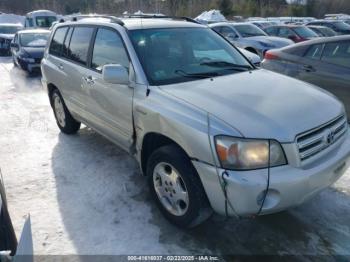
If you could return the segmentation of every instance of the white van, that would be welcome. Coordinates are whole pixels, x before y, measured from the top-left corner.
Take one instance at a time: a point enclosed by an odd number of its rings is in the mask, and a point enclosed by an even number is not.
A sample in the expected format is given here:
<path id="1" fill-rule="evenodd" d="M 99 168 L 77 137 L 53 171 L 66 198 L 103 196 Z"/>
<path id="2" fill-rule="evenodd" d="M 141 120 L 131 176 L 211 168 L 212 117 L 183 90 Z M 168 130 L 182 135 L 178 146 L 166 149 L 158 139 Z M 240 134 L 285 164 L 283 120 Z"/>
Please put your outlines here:
<path id="1" fill-rule="evenodd" d="M 56 13 L 48 10 L 39 10 L 28 13 L 27 13 L 25 21 L 25 28 L 50 28 L 53 22 L 57 21 L 58 17 Z"/>

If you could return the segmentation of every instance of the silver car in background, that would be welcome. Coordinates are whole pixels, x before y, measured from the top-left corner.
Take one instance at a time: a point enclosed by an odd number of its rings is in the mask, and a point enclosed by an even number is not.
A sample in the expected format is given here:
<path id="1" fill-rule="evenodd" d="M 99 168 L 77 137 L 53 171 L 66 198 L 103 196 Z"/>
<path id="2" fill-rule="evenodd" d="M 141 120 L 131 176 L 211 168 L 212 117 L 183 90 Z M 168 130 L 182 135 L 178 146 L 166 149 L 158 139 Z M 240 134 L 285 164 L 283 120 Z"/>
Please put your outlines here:
<path id="1" fill-rule="evenodd" d="M 321 38 L 281 49 L 271 50 L 266 53 L 262 65 L 263 68 L 287 75 L 308 82 L 325 89 L 339 98 L 345 106 L 349 118 L 350 116 L 350 36 L 336 36 L 328 38 Z"/>
<path id="2" fill-rule="evenodd" d="M 350 151 L 350 137 L 344 106 L 333 96 L 309 84 L 275 73 L 254 67 L 236 48 L 208 27 L 182 18 L 121 18 L 87 18 L 76 22 L 61 23 L 55 26 L 42 62 L 43 85 L 48 91 L 48 95 L 58 126 L 64 134 L 73 134 L 79 131 L 82 122 L 118 145 L 136 158 L 143 174 L 147 177 L 151 195 L 166 218 L 180 227 L 192 227 L 206 220 L 213 211 L 228 216 L 249 217 L 277 212 L 301 204 L 339 179 L 348 167 Z"/>
<path id="3" fill-rule="evenodd" d="M 238 47 L 245 49 L 258 55 L 263 58 L 265 52 L 271 49 L 280 48 L 293 44 L 293 41 L 285 39 L 279 37 L 275 37 L 267 35 L 263 30 L 251 23 L 241 23 L 224 22 L 216 23 L 208 25 L 217 32 L 224 36 L 225 38 Z"/>

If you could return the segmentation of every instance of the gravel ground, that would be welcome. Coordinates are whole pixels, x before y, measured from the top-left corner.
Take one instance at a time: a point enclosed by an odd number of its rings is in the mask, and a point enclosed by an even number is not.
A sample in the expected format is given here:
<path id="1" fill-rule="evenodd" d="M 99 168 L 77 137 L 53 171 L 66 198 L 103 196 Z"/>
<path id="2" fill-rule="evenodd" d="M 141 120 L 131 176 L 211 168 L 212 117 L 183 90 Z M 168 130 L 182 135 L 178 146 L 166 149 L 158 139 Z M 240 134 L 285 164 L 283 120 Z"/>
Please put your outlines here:
<path id="1" fill-rule="evenodd" d="M 162 216 L 150 199 L 145 180 L 140 174 L 136 161 L 114 145 L 90 129 L 85 127 L 75 136 L 68 136 L 61 134 L 56 126 L 46 94 L 40 85 L 40 76 L 32 77 L 18 69 L 13 67 L 11 59 L 2 57 L 0 63 L 0 166 L 2 170 L 7 191 L 10 211 L 17 235 L 19 235 L 26 214 L 31 214 L 35 253 L 44 255 L 63 254 L 166 254 L 265 255 L 297 255 L 302 260 L 328 260 L 330 255 L 350 255 L 350 170 L 333 186 L 302 206 L 282 213 L 251 219 L 228 219 L 215 215 L 203 225 L 191 230 L 181 230 L 169 224 Z"/>

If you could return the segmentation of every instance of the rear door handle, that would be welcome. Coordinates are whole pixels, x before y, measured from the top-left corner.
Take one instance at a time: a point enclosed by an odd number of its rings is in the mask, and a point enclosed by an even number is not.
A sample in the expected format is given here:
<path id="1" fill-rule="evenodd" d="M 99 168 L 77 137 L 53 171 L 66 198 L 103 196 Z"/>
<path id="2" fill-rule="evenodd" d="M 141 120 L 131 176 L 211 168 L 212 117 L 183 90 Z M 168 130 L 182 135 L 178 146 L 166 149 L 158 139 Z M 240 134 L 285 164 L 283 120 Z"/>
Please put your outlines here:
<path id="1" fill-rule="evenodd" d="M 303 68 L 304 71 L 309 72 L 315 72 L 316 71 L 314 67 L 310 65 L 304 65 Z"/>
<path id="2" fill-rule="evenodd" d="M 64 68 L 62 64 L 59 64 L 58 68 L 61 70 L 64 70 Z"/>

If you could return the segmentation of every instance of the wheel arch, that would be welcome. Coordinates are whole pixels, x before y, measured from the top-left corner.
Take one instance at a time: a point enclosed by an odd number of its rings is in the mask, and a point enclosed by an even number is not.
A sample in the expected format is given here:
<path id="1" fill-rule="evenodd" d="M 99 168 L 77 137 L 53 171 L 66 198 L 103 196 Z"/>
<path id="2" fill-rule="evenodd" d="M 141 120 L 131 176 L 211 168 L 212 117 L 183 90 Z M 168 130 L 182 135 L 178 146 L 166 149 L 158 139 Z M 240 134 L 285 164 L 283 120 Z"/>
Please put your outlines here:
<path id="1" fill-rule="evenodd" d="M 146 175 L 147 162 L 152 153 L 156 150 L 163 146 L 170 145 L 174 145 L 177 147 L 190 159 L 190 157 L 181 145 L 175 141 L 171 138 L 162 134 L 155 132 L 150 132 L 146 134 L 145 134 L 142 141 L 141 154 L 140 163 L 143 174 Z"/>

